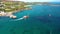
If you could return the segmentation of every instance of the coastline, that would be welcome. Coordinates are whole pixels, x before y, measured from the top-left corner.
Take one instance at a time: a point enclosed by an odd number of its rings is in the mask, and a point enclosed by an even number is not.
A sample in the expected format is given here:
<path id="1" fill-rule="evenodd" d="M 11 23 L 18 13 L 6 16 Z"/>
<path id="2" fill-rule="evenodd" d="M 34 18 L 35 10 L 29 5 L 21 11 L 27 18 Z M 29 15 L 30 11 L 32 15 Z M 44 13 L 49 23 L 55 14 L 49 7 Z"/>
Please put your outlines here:
<path id="1" fill-rule="evenodd" d="M 17 16 L 13 15 L 13 14 L 23 10 L 28 10 L 33 8 L 28 8 L 26 9 L 17 10 L 8 12 L 2 12 L 1 10 L 0 15 L 1 16 L 6 16 L 12 18 L 17 18 Z"/>

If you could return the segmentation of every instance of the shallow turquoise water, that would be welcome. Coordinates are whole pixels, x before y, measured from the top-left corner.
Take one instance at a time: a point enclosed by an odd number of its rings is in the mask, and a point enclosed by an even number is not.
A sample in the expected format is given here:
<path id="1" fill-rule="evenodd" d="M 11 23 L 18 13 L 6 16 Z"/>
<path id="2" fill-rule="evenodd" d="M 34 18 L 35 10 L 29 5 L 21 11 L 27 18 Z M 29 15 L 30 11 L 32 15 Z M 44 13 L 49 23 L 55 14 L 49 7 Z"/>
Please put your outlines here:
<path id="1" fill-rule="evenodd" d="M 14 20 L 16 19 L 11 19 L 7 17 L 0 17 L 0 34 L 52 34 L 50 33 L 55 34 L 60 34 L 60 6 L 46 6 L 48 5 L 42 6 L 36 5 L 32 7 L 34 9 L 30 10 L 26 10 L 19 12 L 15 13 L 14 15 L 15 15 L 19 18 L 20 18 L 25 15 L 29 15 L 29 18 L 21 20 L 15 21 Z M 51 14 L 51 16 L 48 15 Z"/>

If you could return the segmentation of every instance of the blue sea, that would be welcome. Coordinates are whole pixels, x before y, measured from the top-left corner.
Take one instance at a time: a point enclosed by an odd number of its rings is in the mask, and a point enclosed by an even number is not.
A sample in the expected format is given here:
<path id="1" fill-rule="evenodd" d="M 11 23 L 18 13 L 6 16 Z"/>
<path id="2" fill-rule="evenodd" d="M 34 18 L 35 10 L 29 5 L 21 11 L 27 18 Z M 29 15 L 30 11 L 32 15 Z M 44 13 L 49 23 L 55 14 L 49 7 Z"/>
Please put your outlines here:
<path id="1" fill-rule="evenodd" d="M 0 17 L 0 34 L 60 34 L 60 6 L 55 6 L 41 5 L 34 5 L 33 7 L 32 5 L 32 10 L 25 10 L 18 12 L 14 14 L 15 16 L 16 14 L 17 18 L 18 19 L 26 15 L 28 15 L 30 16 L 26 19 L 19 20 L 15 21 L 13 20 L 17 20 L 16 19 L 12 19 L 8 17 L 3 16 L 5 17 Z M 49 17 L 49 15 L 50 15 L 50 16 Z"/>

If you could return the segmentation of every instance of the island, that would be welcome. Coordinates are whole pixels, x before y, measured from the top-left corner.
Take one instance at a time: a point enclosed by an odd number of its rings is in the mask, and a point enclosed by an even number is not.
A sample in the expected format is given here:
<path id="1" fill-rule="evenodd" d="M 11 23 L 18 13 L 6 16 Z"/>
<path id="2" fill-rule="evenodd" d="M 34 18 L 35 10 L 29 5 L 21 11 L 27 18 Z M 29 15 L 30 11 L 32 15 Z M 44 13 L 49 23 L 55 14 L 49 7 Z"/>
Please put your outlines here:
<path id="1" fill-rule="evenodd" d="M 12 14 L 18 12 L 19 12 L 19 11 L 32 9 L 33 8 L 29 7 L 31 6 L 26 3 L 21 1 L 1 1 L 0 4 L 0 16 L 6 16 L 12 18 L 16 18 L 18 17 Z"/>

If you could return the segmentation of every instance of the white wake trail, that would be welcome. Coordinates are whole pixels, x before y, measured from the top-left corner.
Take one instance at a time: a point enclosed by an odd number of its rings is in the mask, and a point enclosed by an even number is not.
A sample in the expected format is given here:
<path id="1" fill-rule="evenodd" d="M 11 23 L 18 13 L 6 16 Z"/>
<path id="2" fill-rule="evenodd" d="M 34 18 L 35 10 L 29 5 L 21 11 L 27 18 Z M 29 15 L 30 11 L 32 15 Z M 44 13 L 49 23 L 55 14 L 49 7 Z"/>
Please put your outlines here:
<path id="1" fill-rule="evenodd" d="M 13 20 L 16 21 L 24 19 L 25 18 L 20 18 L 18 19 Z"/>

